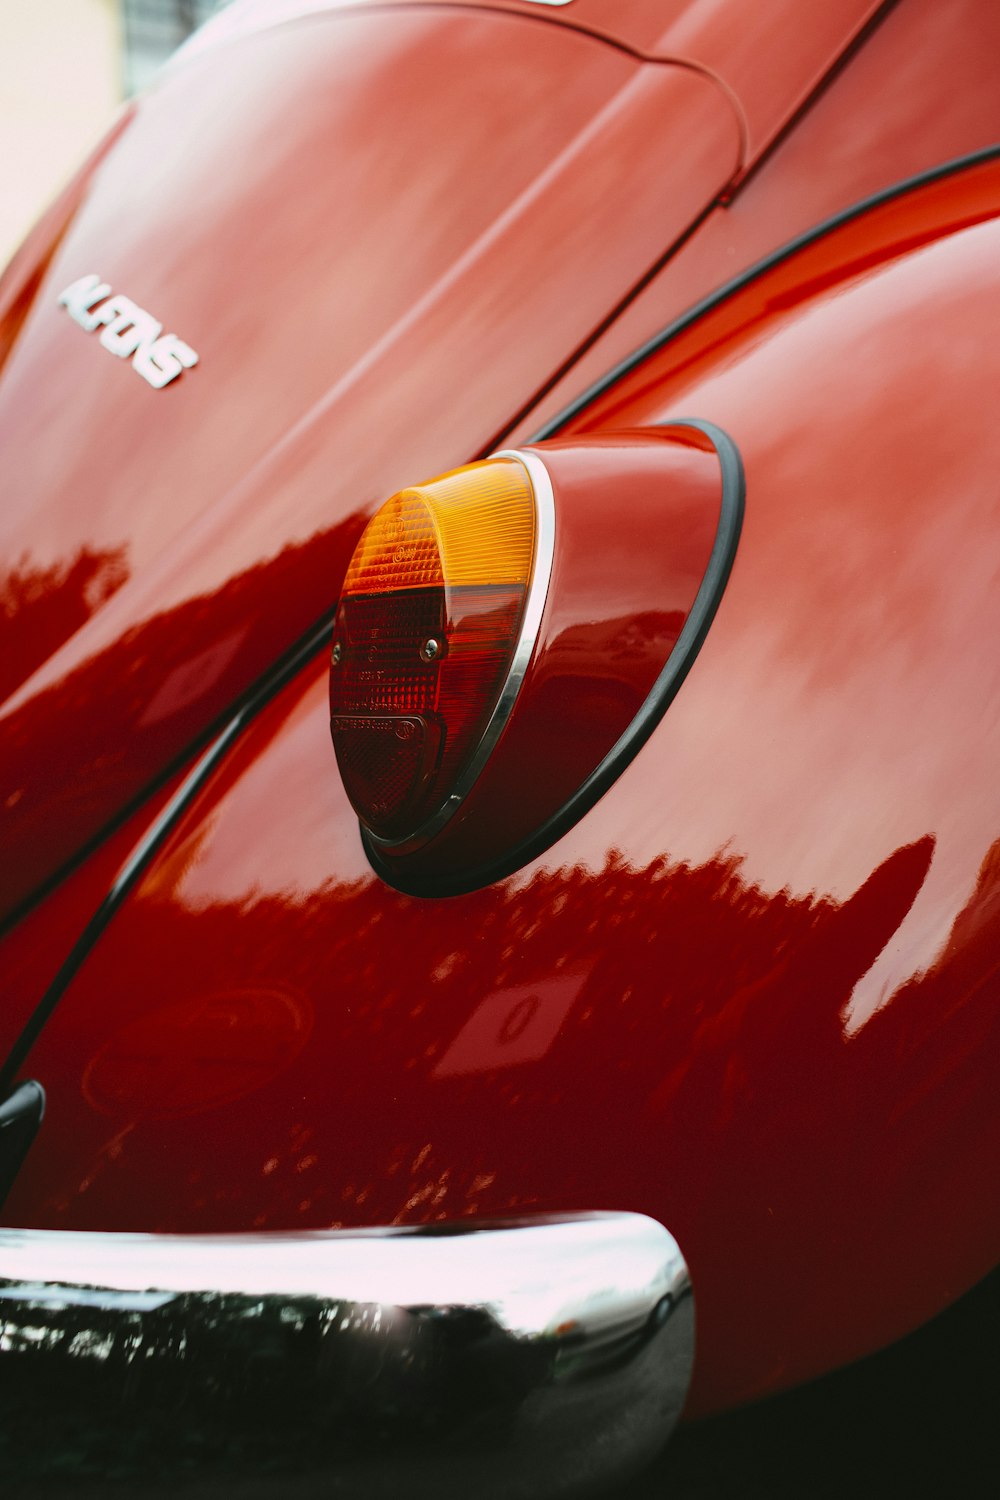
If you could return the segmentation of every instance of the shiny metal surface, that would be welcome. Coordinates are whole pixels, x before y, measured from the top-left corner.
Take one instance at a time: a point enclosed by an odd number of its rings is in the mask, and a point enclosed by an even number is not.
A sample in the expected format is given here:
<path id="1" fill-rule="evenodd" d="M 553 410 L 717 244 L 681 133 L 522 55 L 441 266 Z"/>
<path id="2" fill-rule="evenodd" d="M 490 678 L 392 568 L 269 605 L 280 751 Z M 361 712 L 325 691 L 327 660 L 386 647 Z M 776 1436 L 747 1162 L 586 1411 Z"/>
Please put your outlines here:
<path id="1" fill-rule="evenodd" d="M 163 324 L 127 297 L 119 294 L 110 297 L 111 287 L 96 274 L 91 273 L 75 281 L 60 294 L 58 302 L 85 331 L 92 332 L 104 324 L 99 343 L 118 358 L 131 358 L 134 370 L 155 389 L 161 389 L 199 361 L 198 353 L 172 333 L 163 334 Z"/>
<path id="2" fill-rule="evenodd" d="M 661 1225 L 634 1213 L 581 1215 L 361 1231 L 191 1237 L 5 1230 L 0 1233 L 0 1355 L 11 1431 L 23 1411 L 28 1427 L 4 1477 L 44 1483 L 46 1495 L 70 1492 L 87 1473 L 147 1479 L 152 1461 L 167 1493 L 176 1476 L 225 1484 L 227 1494 L 287 1495 L 349 1492 L 365 1496 L 467 1494 L 510 1497 L 587 1495 L 634 1470 L 663 1444 L 684 1403 L 693 1357 L 693 1306 L 686 1266 L 675 1241 Z M 162 1444 L 163 1412 L 171 1413 L 172 1444 Z M 45 1419 L 46 1440 L 35 1442 L 30 1422 Z"/>
<path id="3" fill-rule="evenodd" d="M 527 471 L 535 501 L 536 537 L 532 573 L 519 636 L 500 695 L 474 755 L 445 802 L 416 832 L 402 839 L 390 840 L 368 833 L 373 846 L 400 854 L 419 847 L 439 832 L 460 807 L 482 772 L 510 716 L 534 650 L 550 583 L 555 542 L 555 511 L 551 480 L 543 462 L 537 455 L 519 450 L 502 450 L 492 457 L 514 459 Z"/>

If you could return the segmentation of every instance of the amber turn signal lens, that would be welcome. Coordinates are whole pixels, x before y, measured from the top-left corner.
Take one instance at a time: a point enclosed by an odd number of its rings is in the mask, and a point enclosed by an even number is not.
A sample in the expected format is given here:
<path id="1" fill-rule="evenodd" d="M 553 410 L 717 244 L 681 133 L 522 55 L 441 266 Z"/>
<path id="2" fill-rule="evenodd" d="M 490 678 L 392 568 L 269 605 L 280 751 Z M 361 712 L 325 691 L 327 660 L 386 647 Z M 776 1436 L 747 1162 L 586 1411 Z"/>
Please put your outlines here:
<path id="1" fill-rule="evenodd" d="M 426 484 L 402 490 L 386 502 L 369 523 L 350 563 L 336 617 L 331 674 L 331 732 L 345 789 L 362 822 L 377 839 L 400 845 L 430 837 L 461 801 L 463 792 L 476 776 L 486 731 L 498 733 L 497 718 L 516 656 L 524 650 L 523 627 L 537 549 L 537 509 L 532 483 L 524 463 L 505 455 L 449 473 Z"/>

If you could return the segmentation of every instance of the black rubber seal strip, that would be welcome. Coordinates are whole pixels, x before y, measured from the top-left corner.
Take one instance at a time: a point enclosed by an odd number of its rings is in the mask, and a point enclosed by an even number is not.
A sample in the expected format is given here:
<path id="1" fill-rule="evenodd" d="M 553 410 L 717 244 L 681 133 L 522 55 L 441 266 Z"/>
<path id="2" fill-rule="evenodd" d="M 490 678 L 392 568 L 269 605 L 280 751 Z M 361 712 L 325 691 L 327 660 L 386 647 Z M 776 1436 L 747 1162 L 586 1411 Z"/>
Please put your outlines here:
<path id="1" fill-rule="evenodd" d="M 931 184 L 1000 157 L 999 141 L 904 179 L 855 203 L 787 242 L 696 303 L 614 366 L 546 423 L 529 439 L 518 446 L 528 446 L 556 435 L 572 420 L 603 394 L 711 311 L 777 266 L 842 227 L 878 208 Z"/>
<path id="2" fill-rule="evenodd" d="M 698 431 L 711 441 L 720 465 L 722 490 L 717 531 L 706 570 L 681 633 L 635 719 L 570 799 L 526 839 L 490 862 L 446 875 L 408 875 L 406 858 L 391 862 L 385 859 L 362 827 L 364 849 L 376 873 L 388 884 L 407 894 L 433 898 L 468 893 L 509 875 L 545 851 L 585 815 L 615 781 L 654 732 L 691 669 L 719 607 L 734 562 L 745 510 L 745 478 L 740 452 L 731 437 L 713 423 L 692 418 L 678 418 L 656 425 L 668 430 L 678 428 Z"/>
<path id="3" fill-rule="evenodd" d="M 176 775 L 182 766 L 203 750 L 214 744 L 216 737 L 250 706 L 254 713 L 267 701 L 267 684 L 285 682 L 285 667 L 291 662 L 301 665 L 304 651 L 310 649 L 325 626 L 332 628 L 336 610 L 336 605 L 329 608 L 289 645 L 246 687 L 200 730 L 124 804 L 60 866 L 19 904 L 6 913 L 0 922 L 0 941 L 33 910 L 43 904 L 54 890 L 77 869 Z"/>
<path id="4" fill-rule="evenodd" d="M 251 720 L 328 641 L 333 621 L 327 617 L 260 683 L 211 744 L 138 843 L 61 966 L 52 983 L 23 1028 L 0 1071 L 0 1099 L 11 1089 L 13 1081 L 76 973 L 188 807 Z"/>

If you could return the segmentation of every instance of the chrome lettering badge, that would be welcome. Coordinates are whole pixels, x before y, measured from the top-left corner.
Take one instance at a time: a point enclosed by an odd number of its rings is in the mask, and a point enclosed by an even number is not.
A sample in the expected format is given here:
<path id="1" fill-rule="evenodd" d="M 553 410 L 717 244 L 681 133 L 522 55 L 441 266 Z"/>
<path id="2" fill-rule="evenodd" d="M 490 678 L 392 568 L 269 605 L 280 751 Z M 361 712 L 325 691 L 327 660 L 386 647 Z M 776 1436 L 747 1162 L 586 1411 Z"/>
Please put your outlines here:
<path id="1" fill-rule="evenodd" d="M 94 273 L 77 279 L 60 294 L 59 304 L 66 307 L 73 320 L 90 333 L 103 326 L 99 343 L 118 358 L 131 358 L 133 368 L 154 388 L 161 389 L 198 362 L 198 354 L 174 334 L 163 334 L 163 325 L 125 296 L 116 293 Z"/>

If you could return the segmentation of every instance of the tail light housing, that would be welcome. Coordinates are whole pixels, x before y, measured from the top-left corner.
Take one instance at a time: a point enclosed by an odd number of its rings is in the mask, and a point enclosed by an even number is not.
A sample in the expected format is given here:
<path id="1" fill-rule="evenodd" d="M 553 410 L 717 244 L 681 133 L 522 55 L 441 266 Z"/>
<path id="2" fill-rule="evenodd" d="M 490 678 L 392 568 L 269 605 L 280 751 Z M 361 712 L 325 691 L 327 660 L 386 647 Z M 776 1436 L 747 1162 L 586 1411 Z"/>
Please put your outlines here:
<path id="1" fill-rule="evenodd" d="M 706 423 L 684 422 L 665 427 L 548 442 L 459 469 L 394 494 L 370 520 L 349 566 L 335 618 L 330 682 L 331 732 L 343 783 L 361 824 L 364 844 L 375 870 L 398 888 L 428 895 L 471 889 L 511 872 L 550 844 L 592 805 L 652 732 L 694 660 L 729 576 L 742 519 L 743 479 L 738 452 L 724 433 Z"/>
<path id="2" fill-rule="evenodd" d="M 350 563 L 337 613 L 331 667 L 331 732 L 345 789 L 366 829 L 396 851 L 416 849 L 436 833 L 461 804 L 502 731 L 532 651 L 548 584 L 553 542 L 552 496 L 541 465 L 521 456 L 502 455 L 394 494 L 372 518 Z"/>

